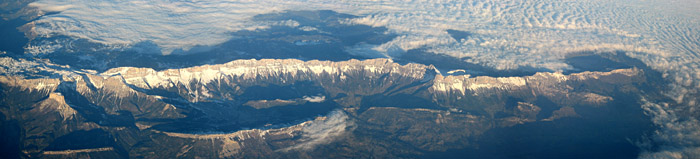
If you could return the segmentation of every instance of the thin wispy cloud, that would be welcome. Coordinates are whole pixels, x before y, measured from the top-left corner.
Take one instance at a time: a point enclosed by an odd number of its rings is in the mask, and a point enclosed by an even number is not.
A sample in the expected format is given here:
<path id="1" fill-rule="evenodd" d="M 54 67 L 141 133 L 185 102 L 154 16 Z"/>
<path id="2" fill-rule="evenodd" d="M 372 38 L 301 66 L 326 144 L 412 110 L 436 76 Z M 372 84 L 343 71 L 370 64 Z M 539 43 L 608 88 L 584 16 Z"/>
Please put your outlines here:
<path id="1" fill-rule="evenodd" d="M 294 145 L 280 150 L 280 151 L 301 150 L 310 150 L 314 148 L 319 145 L 326 144 L 336 140 L 337 138 L 342 136 L 354 126 L 354 124 L 345 113 L 339 110 L 337 110 L 332 112 L 327 116 L 325 120 L 317 120 L 310 124 L 305 126 L 302 131 L 302 139 L 300 139 L 300 143 Z"/>

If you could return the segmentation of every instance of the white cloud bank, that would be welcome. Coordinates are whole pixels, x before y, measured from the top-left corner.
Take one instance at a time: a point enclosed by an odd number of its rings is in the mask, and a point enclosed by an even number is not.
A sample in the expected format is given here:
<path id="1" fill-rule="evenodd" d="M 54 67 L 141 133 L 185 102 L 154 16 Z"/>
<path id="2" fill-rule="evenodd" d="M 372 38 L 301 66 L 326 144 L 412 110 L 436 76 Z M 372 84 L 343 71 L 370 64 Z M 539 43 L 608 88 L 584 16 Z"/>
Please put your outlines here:
<path id="1" fill-rule="evenodd" d="M 558 60 L 567 52 L 597 49 L 616 49 L 648 52 L 658 56 L 677 56 L 677 52 L 698 52 L 700 35 L 698 11 L 688 7 L 700 3 L 692 0 L 686 0 L 671 4 L 664 1 L 609 1 L 603 0 L 581 1 L 537 0 L 527 1 L 502 1 L 498 0 L 474 1 L 451 0 L 443 1 L 418 0 L 412 1 L 369 1 L 269 0 L 251 1 L 235 0 L 211 1 L 168 1 L 164 0 L 138 1 L 41 0 L 31 4 L 46 11 L 62 11 L 58 14 L 43 17 L 35 22 L 34 32 L 42 36 L 67 35 L 110 45 L 127 46 L 144 41 L 151 41 L 160 46 L 165 54 L 180 49 L 187 50 L 193 47 L 215 45 L 232 38 L 228 33 L 239 30 L 259 28 L 265 26 L 250 21 L 250 17 L 259 14 L 285 10 L 307 10 L 328 9 L 364 17 L 348 20 L 349 23 L 388 27 L 391 32 L 402 35 L 392 41 L 372 49 L 380 52 L 400 48 L 404 50 L 422 47 L 432 47 L 431 51 L 459 57 L 472 57 L 472 62 L 480 63 L 501 69 L 511 69 L 525 65 L 548 68 L 554 70 L 566 69 L 566 65 Z M 458 41 L 449 37 L 445 29 L 465 30 L 475 34 L 470 38 Z"/>
<path id="2" fill-rule="evenodd" d="M 529 66 L 554 70 L 571 69 L 560 60 L 569 52 L 596 50 L 600 51 L 615 50 L 629 51 L 628 55 L 639 59 L 663 73 L 666 78 L 674 82 L 668 95 L 674 98 L 680 107 L 696 107 L 700 101 L 697 96 L 700 88 L 700 25 L 700 0 L 587 0 L 583 1 L 563 0 L 423 0 L 401 1 L 371 0 L 265 0 L 247 1 L 243 0 L 197 1 L 144 0 L 124 1 L 109 0 L 103 1 L 81 0 L 41 0 L 30 5 L 46 10 L 61 13 L 45 16 L 35 21 L 33 30 L 37 35 L 47 37 L 62 35 L 85 39 L 115 47 L 127 47 L 139 42 L 150 41 L 161 47 L 165 54 L 175 50 L 218 44 L 232 38 L 228 33 L 240 30 L 260 28 L 271 24 L 261 24 L 250 21 L 251 17 L 257 14 L 288 10 L 316 10 L 325 9 L 362 16 L 355 19 L 347 19 L 345 23 L 387 27 L 391 33 L 400 35 L 395 39 L 382 45 L 351 48 L 356 54 L 374 57 L 400 56 L 401 51 L 415 48 L 426 47 L 432 52 L 459 57 L 471 57 L 469 61 L 501 69 L 512 69 L 522 66 Z M 30 51 L 49 52 L 59 46 L 68 46 L 67 42 L 47 42 L 45 46 L 31 46 Z M 445 29 L 465 30 L 474 34 L 469 38 L 456 40 L 451 38 Z M 678 138 L 697 138 L 699 134 L 679 132 Z M 683 123 L 654 120 L 659 124 L 683 125 Z M 674 142 L 665 142 L 666 147 L 685 147 Z M 660 109 L 670 113 L 679 108 L 662 107 Z M 660 137 L 666 132 L 661 130 Z M 688 121 L 697 125 L 697 121 Z M 691 140 L 697 145 L 699 141 Z"/>
<path id="3" fill-rule="evenodd" d="M 321 144 L 327 144 L 333 141 L 339 137 L 345 134 L 354 124 L 345 113 L 339 110 L 337 110 L 332 112 L 327 116 L 325 120 L 317 120 L 310 124 L 305 126 L 302 131 L 302 137 L 301 142 L 293 146 L 282 149 L 282 151 L 297 150 L 310 150 Z"/>
<path id="4" fill-rule="evenodd" d="M 323 96 L 303 96 L 303 100 L 305 100 L 309 102 L 318 103 L 325 101 L 325 98 L 327 97 Z"/>
<path id="5" fill-rule="evenodd" d="M 678 116 L 678 113 L 669 108 L 669 103 L 665 103 L 659 104 L 647 102 L 642 107 L 648 115 L 652 116 L 652 120 L 660 129 L 656 131 L 652 138 L 644 143 L 640 143 L 640 147 L 648 149 L 640 154 L 640 158 L 647 159 L 672 159 L 695 158 L 700 158 L 700 122 L 696 119 L 692 117 L 682 116 Z M 649 151 L 653 148 L 652 144 L 658 146 L 660 151 Z"/>

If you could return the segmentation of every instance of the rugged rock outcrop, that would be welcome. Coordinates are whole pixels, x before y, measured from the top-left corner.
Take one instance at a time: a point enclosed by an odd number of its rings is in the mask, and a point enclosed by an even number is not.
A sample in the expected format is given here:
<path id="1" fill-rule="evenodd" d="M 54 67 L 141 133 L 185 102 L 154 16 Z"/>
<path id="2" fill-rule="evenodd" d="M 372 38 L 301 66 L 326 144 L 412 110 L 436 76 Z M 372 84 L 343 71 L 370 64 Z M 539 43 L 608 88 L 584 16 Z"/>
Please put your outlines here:
<path id="1" fill-rule="evenodd" d="M 473 139 L 492 129 L 538 122 L 548 122 L 564 118 L 584 118 L 596 111 L 606 112 L 620 94 L 639 92 L 637 86 L 645 83 L 644 71 L 636 68 L 614 70 L 609 72 L 587 72 L 565 75 L 561 73 L 538 73 L 532 76 L 516 77 L 472 77 L 468 75 L 442 75 L 432 66 L 413 64 L 400 65 L 388 59 L 356 60 L 337 62 L 263 59 L 265 60 L 238 60 L 223 64 L 157 71 L 149 68 L 114 68 L 100 74 L 88 71 L 67 71 L 63 69 L 39 69 L 58 72 L 47 77 L 35 79 L 9 75 L 0 77 L 1 94 L 0 109 L 6 120 L 19 122 L 22 155 L 30 157 L 110 157 L 187 158 L 305 157 L 334 156 L 397 157 L 473 146 Z M 81 134 L 101 137 L 92 140 L 87 145 L 71 141 Z M 336 145 L 329 147 L 317 147 L 324 144 Z M 61 147 L 56 144 L 66 144 L 72 146 Z"/>

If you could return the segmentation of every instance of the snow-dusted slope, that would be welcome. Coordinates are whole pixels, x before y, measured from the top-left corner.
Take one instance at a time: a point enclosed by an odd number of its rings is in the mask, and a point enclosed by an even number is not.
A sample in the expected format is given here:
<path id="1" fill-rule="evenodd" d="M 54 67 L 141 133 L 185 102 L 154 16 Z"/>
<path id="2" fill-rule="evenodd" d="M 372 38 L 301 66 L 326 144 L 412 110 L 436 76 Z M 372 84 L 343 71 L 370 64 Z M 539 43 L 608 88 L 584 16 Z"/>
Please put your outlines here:
<path id="1" fill-rule="evenodd" d="M 157 71 L 147 68 L 135 68 L 131 67 L 115 68 L 101 74 L 105 76 L 118 75 L 123 76 L 128 83 L 143 88 L 171 87 L 175 84 L 183 84 L 198 83 L 207 84 L 217 80 L 221 80 L 225 77 L 236 77 L 242 80 L 268 79 L 273 81 L 292 82 L 304 80 L 315 80 L 319 78 L 329 78 L 341 81 L 346 79 L 348 75 L 354 74 L 359 75 L 364 78 L 376 78 L 380 75 L 387 74 L 417 79 L 423 78 L 425 72 L 428 67 L 424 65 L 410 64 L 402 66 L 388 59 L 354 60 L 342 62 L 318 61 L 315 60 L 306 62 L 294 59 L 283 59 L 279 60 L 271 59 L 253 60 L 237 60 L 225 64 L 200 66 L 180 69 L 172 69 L 161 71 Z"/>
<path id="2" fill-rule="evenodd" d="M 11 120 L 36 122 L 40 115 L 43 122 L 21 125 L 37 137 L 21 138 L 33 147 L 25 151 L 32 155 L 72 155 L 76 152 L 92 153 L 100 148 L 127 149 L 130 156 L 159 157 L 259 157 L 263 155 L 304 155 L 326 147 L 318 145 L 335 143 L 348 144 L 351 148 L 329 154 L 362 152 L 362 142 L 379 142 L 377 148 L 411 152 L 399 147 L 381 146 L 385 144 L 395 144 L 393 140 L 375 140 L 373 135 L 359 135 L 362 140 L 344 140 L 357 137 L 353 129 L 372 134 L 378 133 L 403 134 L 400 140 L 423 151 L 441 151 L 453 148 L 464 148 L 482 133 L 497 127 L 507 128 L 515 125 L 536 122 L 549 122 L 567 117 L 585 120 L 600 113 L 636 113 L 642 115 L 638 108 L 608 111 L 619 93 L 639 94 L 647 82 L 644 70 L 634 68 L 613 70 L 609 72 L 585 72 L 566 75 L 559 73 L 540 73 L 524 77 L 448 76 L 442 75 L 432 66 L 416 64 L 398 64 L 389 59 L 354 60 L 337 62 L 325 61 L 305 61 L 290 59 L 264 59 L 260 60 L 238 60 L 223 64 L 157 71 L 147 68 L 126 67 L 113 69 L 99 74 L 86 71 L 69 71 L 58 78 L 27 79 L 15 76 L 0 76 L 0 85 L 3 95 L 10 95 L 1 104 L 11 104 L 15 107 L 0 107 L 3 114 L 12 114 Z M 62 135 L 93 129 L 103 130 L 125 144 L 103 145 L 72 151 L 64 150 L 41 151 L 58 136 L 52 136 L 51 132 L 58 132 Z M 276 91 L 292 90 L 303 92 L 318 89 L 318 94 L 305 94 L 294 99 L 276 99 L 272 101 L 292 101 L 290 106 L 252 107 L 243 103 L 267 101 L 258 99 L 278 95 L 274 92 L 245 97 L 245 93 L 265 89 Z M 333 107 L 321 117 L 315 114 L 298 120 L 288 120 L 283 111 L 311 111 Z M 47 66 L 37 64 L 40 70 L 52 71 Z M 514 106 L 504 101 L 517 98 Z M 552 104 L 543 104 L 538 100 L 550 100 Z M 239 130 L 240 125 L 256 127 Z M 643 123 L 645 119 L 631 119 Z M 437 142 L 445 139 L 453 143 Z M 606 120 L 616 116 L 604 116 Z M 381 154 L 388 157 L 397 154 Z M 594 114 L 586 113 L 595 110 Z"/>

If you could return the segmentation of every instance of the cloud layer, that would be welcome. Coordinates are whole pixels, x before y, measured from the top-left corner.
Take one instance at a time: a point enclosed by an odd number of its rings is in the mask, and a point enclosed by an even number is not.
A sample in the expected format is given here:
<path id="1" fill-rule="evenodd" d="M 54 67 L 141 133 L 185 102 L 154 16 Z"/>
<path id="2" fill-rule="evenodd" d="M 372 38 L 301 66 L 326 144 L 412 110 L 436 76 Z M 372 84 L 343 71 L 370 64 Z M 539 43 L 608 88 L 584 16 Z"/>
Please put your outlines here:
<path id="1" fill-rule="evenodd" d="M 61 11 L 57 14 L 46 16 L 36 21 L 34 31 L 41 36 L 66 35 L 111 45 L 129 46 L 139 42 L 151 41 L 160 46 L 165 54 L 180 49 L 187 50 L 193 47 L 218 44 L 232 38 L 228 33 L 239 30 L 260 28 L 270 24 L 260 24 L 250 21 L 250 17 L 259 14 L 287 10 L 306 10 L 327 9 L 364 16 L 356 19 L 349 19 L 348 23 L 363 24 L 388 27 L 392 32 L 402 35 L 390 42 L 372 49 L 380 51 L 429 47 L 434 52 L 460 57 L 472 57 L 472 62 L 480 63 L 502 69 L 512 69 L 523 65 L 558 70 L 568 68 L 559 60 L 566 52 L 599 49 L 609 49 L 647 52 L 659 56 L 676 56 L 676 52 L 695 53 L 700 50 L 698 12 L 691 9 L 681 10 L 660 10 L 664 7 L 670 9 L 676 7 L 660 1 L 558 1 L 545 0 L 525 1 L 436 1 L 418 0 L 405 2 L 391 1 L 326 1 L 304 0 L 280 1 L 273 0 L 253 1 L 230 0 L 213 2 L 205 1 L 81 1 L 41 0 L 30 5 L 52 12 Z M 470 31 L 475 34 L 467 39 L 451 39 L 445 29 Z M 684 6 L 699 3 L 688 0 L 677 4 Z M 695 16 L 679 17 L 678 14 Z"/>
<path id="2" fill-rule="evenodd" d="M 353 126 L 353 122 L 349 120 L 348 116 L 344 112 L 337 110 L 332 112 L 327 116 L 325 120 L 317 120 L 310 124 L 305 126 L 302 131 L 302 137 L 301 142 L 291 147 L 286 148 L 281 151 L 298 150 L 310 150 L 321 144 L 327 144 L 346 133 L 347 130 Z"/>
<path id="3" fill-rule="evenodd" d="M 645 101 L 646 102 L 642 107 L 648 115 L 652 116 L 652 120 L 660 129 L 656 131 L 653 137 L 645 143 L 640 143 L 640 147 L 647 149 L 640 154 L 640 158 L 657 159 L 669 158 L 673 159 L 692 158 L 700 158 L 700 122 L 696 119 L 692 117 L 680 116 L 669 107 L 669 103 L 658 104 Z M 654 146 L 658 146 L 658 150 L 654 151 Z"/>
<path id="4" fill-rule="evenodd" d="M 323 96 L 303 96 L 303 100 L 305 100 L 309 102 L 318 103 L 325 101 L 325 98 L 327 97 Z"/>

